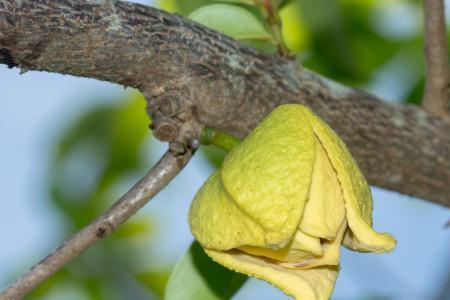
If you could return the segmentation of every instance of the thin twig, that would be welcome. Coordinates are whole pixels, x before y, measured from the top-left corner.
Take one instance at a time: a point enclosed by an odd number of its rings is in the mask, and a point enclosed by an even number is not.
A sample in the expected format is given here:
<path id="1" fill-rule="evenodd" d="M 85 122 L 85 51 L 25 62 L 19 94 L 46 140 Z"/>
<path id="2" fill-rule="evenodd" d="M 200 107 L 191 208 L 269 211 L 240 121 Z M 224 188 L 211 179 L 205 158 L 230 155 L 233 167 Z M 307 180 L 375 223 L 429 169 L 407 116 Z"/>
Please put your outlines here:
<path id="1" fill-rule="evenodd" d="M 112 207 L 90 224 L 66 241 L 57 249 L 18 278 L 0 294 L 0 300 L 11 300 L 20 299 L 66 264 L 100 239 L 109 235 L 119 225 L 125 222 L 129 217 L 135 213 L 142 207 L 174 178 L 186 164 L 191 156 L 190 151 L 180 156 L 174 156 L 171 152 L 167 152 L 151 170 L 134 186 L 117 201 Z"/>
<path id="2" fill-rule="evenodd" d="M 446 31 L 444 11 L 444 0 L 424 0 L 425 22 L 425 37 L 426 75 L 426 82 L 425 91 L 422 103 L 425 110 L 437 116 L 448 118 L 450 117 L 449 98 L 449 70 L 447 36 Z"/>

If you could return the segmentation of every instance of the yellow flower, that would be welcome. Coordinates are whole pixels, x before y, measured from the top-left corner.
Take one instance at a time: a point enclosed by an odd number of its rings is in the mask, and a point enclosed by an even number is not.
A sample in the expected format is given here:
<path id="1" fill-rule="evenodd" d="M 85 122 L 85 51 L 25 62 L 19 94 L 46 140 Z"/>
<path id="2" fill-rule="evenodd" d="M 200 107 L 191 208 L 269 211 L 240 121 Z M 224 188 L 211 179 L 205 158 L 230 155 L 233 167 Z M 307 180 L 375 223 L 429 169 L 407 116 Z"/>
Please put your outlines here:
<path id="1" fill-rule="evenodd" d="M 372 199 L 369 186 L 342 140 L 321 120 L 306 107 L 295 104 L 287 104 L 277 108 L 240 144 L 229 153 L 220 169 L 212 174 L 196 195 L 188 215 L 192 233 L 213 260 L 233 270 L 268 281 L 296 299 L 328 299 L 332 293 L 339 268 L 340 244 L 357 251 L 383 252 L 392 251 L 396 244 L 395 239 L 388 234 L 375 232 L 372 228 Z"/>

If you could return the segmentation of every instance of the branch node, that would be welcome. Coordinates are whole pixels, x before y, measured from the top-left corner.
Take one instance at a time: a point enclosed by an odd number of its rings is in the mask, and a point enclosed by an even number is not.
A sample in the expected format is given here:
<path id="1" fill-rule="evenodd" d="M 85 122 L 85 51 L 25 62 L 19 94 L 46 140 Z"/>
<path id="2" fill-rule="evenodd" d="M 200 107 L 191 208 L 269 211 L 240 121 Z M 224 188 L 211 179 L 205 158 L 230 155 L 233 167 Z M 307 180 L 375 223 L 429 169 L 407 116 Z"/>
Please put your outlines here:
<path id="1" fill-rule="evenodd" d="M 163 117 L 156 117 L 153 121 L 152 125 L 153 133 L 155 137 L 162 141 L 175 141 L 177 138 L 179 134 L 179 130 L 177 124 L 171 119 Z"/>
<path id="2" fill-rule="evenodd" d="M 96 234 L 97 238 L 101 239 L 111 234 L 112 232 L 115 228 L 113 224 L 112 224 L 108 221 L 107 221 L 100 224 L 99 225 L 96 231 Z"/>
<path id="3" fill-rule="evenodd" d="M 170 143 L 169 144 L 169 149 L 176 155 L 184 154 L 186 152 L 187 146 L 185 144 L 178 142 L 172 142 Z"/>

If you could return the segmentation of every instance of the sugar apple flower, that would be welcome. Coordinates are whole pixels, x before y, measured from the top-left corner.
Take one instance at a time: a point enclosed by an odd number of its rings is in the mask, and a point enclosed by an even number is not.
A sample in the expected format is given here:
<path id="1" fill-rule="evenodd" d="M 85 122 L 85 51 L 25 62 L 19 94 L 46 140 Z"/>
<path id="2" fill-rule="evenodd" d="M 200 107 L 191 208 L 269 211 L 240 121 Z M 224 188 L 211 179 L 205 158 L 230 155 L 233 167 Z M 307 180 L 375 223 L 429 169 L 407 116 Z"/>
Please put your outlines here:
<path id="1" fill-rule="evenodd" d="M 211 175 L 196 195 L 189 212 L 189 221 L 192 233 L 212 259 L 230 269 L 265 280 L 297 299 L 308 300 L 328 299 L 332 293 L 339 269 L 340 244 L 357 251 L 378 253 L 392 251 L 396 244 L 395 238 L 386 233 L 377 233 L 372 228 L 372 197 L 367 183 L 344 143 L 329 126 L 304 106 L 296 104 L 286 104 L 278 107 L 262 121 L 256 129 L 227 155 L 220 169 Z"/>

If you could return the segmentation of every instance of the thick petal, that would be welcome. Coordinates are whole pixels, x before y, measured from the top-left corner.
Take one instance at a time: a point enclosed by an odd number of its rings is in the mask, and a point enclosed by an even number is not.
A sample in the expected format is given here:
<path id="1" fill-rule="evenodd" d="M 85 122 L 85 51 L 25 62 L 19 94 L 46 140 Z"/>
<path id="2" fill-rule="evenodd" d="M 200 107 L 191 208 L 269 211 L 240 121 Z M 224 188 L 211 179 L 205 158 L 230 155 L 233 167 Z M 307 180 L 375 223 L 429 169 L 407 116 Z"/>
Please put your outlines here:
<path id="1" fill-rule="evenodd" d="M 266 246 L 265 232 L 261 226 L 250 218 L 246 213 L 239 208 L 226 192 L 222 185 L 219 173 L 215 172 L 204 184 L 196 195 L 189 212 L 189 221 L 192 232 L 196 239 L 201 243 L 203 247 L 212 248 L 220 250 L 226 250 L 244 245 Z"/>
<path id="2" fill-rule="evenodd" d="M 279 265 L 287 268 L 300 269 L 307 269 L 315 267 L 326 266 L 335 266 L 339 265 L 340 259 L 340 249 L 346 228 L 347 228 L 347 223 L 345 219 L 340 226 L 335 240 L 327 241 L 322 242 L 323 252 L 324 252 L 322 256 L 314 256 L 303 259 L 298 261 L 294 263 L 289 262 L 287 263 L 279 263 Z"/>
<path id="3" fill-rule="evenodd" d="M 293 249 L 289 247 L 283 248 L 284 249 L 272 250 L 267 248 L 247 246 L 243 246 L 243 247 L 238 248 L 244 252 L 254 256 L 258 256 L 271 259 L 275 261 L 284 262 L 289 262 L 293 263 L 303 259 L 307 259 L 313 255 L 309 252 Z"/>
<path id="4" fill-rule="evenodd" d="M 368 185 L 352 156 L 344 143 L 327 124 L 312 114 L 309 114 L 313 128 L 315 134 L 322 144 L 328 155 L 333 166 L 337 173 L 337 176 L 342 188 L 349 227 L 352 233 L 347 233 L 344 240 L 344 244 L 352 249 L 360 251 L 384 252 L 393 250 L 396 244 L 395 239 L 390 235 L 386 233 L 377 233 L 372 228 L 372 196 Z"/>
<path id="5" fill-rule="evenodd" d="M 298 229 L 291 244 L 291 248 L 294 249 L 309 252 L 313 255 L 319 256 L 323 254 L 323 250 L 321 244 L 320 239 L 309 235 L 305 233 Z"/>
<path id="6" fill-rule="evenodd" d="M 268 245 L 281 248 L 289 243 L 298 227 L 307 197 L 310 185 L 315 152 L 314 137 L 307 114 L 309 112 L 305 107 L 298 105 L 284 105 L 277 108 L 239 145 L 228 154 L 221 169 L 222 180 L 225 188 L 236 203 L 244 212 L 264 228 L 266 232 L 266 241 Z"/>
<path id="7" fill-rule="evenodd" d="M 334 240 L 343 221 L 346 213 L 341 186 L 337 178 L 337 175 L 321 143 L 317 140 L 316 145 L 316 153 L 311 185 L 309 193 L 309 198 L 306 204 L 303 216 L 300 225 L 300 229 L 304 232 L 312 236 L 318 237 L 330 240 Z"/>
<path id="8" fill-rule="evenodd" d="M 279 249 L 273 249 L 260 247 L 248 246 L 239 247 L 239 249 L 247 253 L 258 256 L 261 256 L 275 260 L 285 262 L 298 262 L 301 260 L 323 255 L 323 249 L 319 238 L 312 237 L 304 233 L 299 230 L 298 229 L 293 239 L 285 248 Z"/>
<path id="9" fill-rule="evenodd" d="M 275 264 L 270 260 L 259 257 L 252 256 L 238 250 L 221 251 L 205 249 L 206 253 L 215 261 L 235 271 L 259 278 L 269 282 L 280 289 L 288 295 L 292 296 L 300 300 L 324 300 L 329 298 L 333 290 L 338 273 L 338 267 L 320 267 L 303 270 L 299 270 L 287 269 Z"/>

